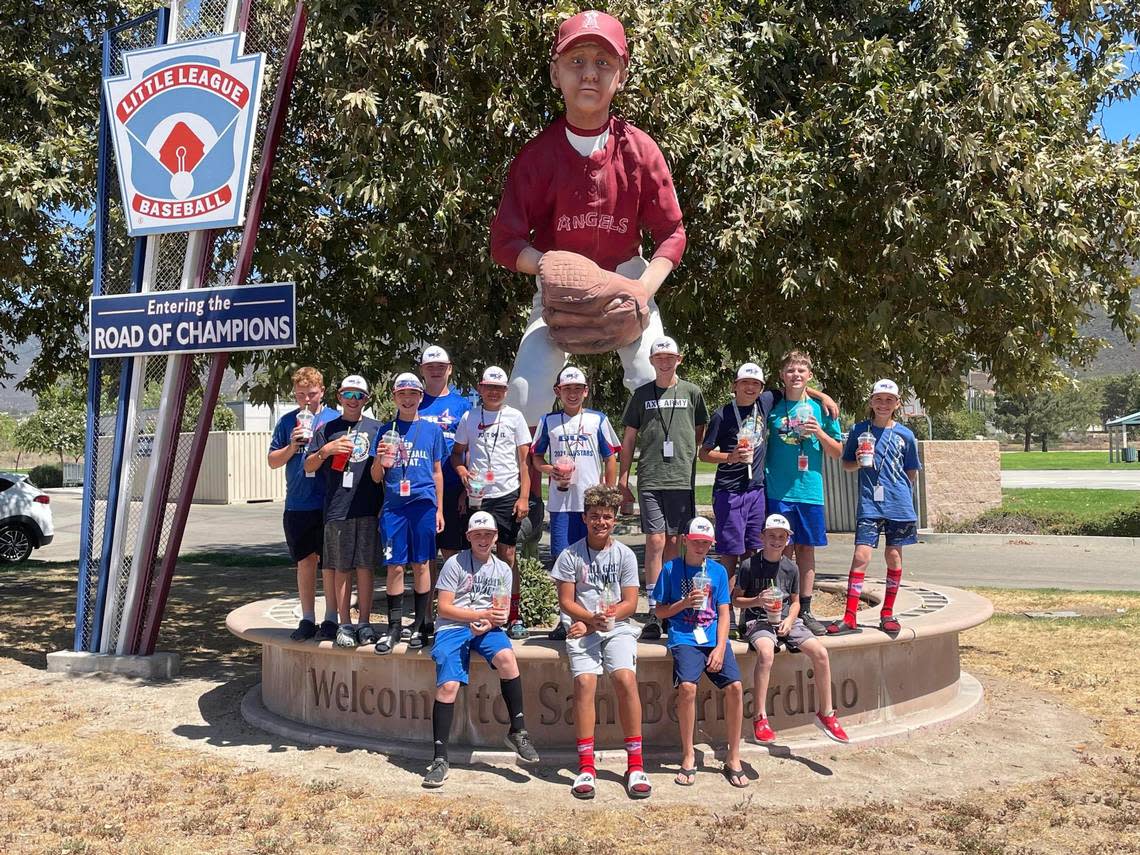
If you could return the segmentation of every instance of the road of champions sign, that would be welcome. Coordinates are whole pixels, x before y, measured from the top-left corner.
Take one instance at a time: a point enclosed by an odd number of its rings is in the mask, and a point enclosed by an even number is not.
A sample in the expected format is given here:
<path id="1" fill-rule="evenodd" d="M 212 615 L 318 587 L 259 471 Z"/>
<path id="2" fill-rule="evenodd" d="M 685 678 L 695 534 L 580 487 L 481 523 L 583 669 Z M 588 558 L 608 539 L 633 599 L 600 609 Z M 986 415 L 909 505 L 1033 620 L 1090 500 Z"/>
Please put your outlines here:
<path id="1" fill-rule="evenodd" d="M 241 226 L 245 212 L 245 199 L 262 78 L 263 54 L 240 56 L 241 33 L 129 52 L 124 57 L 126 74 L 105 80 L 104 88 L 128 229 L 130 236 Z"/>

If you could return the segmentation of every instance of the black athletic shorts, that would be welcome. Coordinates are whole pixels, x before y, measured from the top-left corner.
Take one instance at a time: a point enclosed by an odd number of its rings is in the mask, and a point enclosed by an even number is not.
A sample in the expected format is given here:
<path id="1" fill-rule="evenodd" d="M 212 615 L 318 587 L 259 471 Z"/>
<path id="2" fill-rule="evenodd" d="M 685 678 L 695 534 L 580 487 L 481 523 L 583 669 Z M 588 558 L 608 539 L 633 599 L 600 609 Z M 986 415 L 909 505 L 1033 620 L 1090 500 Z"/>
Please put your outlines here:
<path id="1" fill-rule="evenodd" d="M 498 530 L 498 543 L 509 546 L 515 546 L 517 543 L 520 525 L 520 521 L 515 517 L 514 507 L 519 497 L 519 493 L 516 489 L 509 494 L 495 498 L 484 498 L 479 510 L 490 513 L 495 520 Z"/>
<path id="2" fill-rule="evenodd" d="M 323 535 L 324 529 L 323 510 L 284 510 L 283 528 L 291 560 L 298 562 L 314 554 L 320 559 L 323 549 Z"/>

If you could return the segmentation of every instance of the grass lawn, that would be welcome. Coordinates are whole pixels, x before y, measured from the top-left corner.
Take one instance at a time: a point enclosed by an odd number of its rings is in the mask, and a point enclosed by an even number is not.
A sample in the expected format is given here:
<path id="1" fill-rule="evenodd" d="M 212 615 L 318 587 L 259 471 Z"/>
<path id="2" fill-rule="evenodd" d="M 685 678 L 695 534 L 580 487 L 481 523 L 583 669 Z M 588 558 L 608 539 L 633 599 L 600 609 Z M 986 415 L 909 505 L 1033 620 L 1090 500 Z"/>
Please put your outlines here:
<path id="1" fill-rule="evenodd" d="M 962 666 L 987 683 L 987 710 L 953 729 L 981 728 L 1010 686 L 1088 715 L 1096 739 L 1074 746 L 1059 739 L 1055 751 L 1081 755 L 1064 773 L 1017 783 L 981 783 L 953 797 L 943 794 L 939 778 L 969 762 L 931 752 L 924 791 L 895 795 L 896 754 L 905 764 L 940 735 L 924 733 L 880 748 L 836 749 L 793 760 L 823 770 L 816 804 L 808 810 L 784 806 L 768 774 L 790 776 L 777 759 L 750 758 L 762 777 L 741 795 L 724 787 L 682 794 L 660 773 L 653 802 L 630 804 L 609 779 L 592 809 L 574 804 L 561 783 L 528 782 L 527 796 L 513 801 L 493 798 L 496 787 L 519 787 L 514 778 L 488 770 L 486 798 L 454 790 L 425 795 L 414 782 L 424 764 L 410 761 L 392 789 L 374 783 L 369 773 L 350 775 L 331 765 L 317 777 L 273 760 L 284 752 L 296 764 L 313 749 L 296 750 L 239 722 L 236 711 L 242 693 L 258 679 L 258 652 L 223 629 L 224 614 L 240 602 L 292 589 L 291 569 L 240 565 L 242 557 L 199 554 L 180 564 L 164 629 L 163 646 L 183 652 L 183 678 L 167 683 L 146 684 L 90 678 L 67 681 L 39 674 L 45 653 L 70 643 L 66 617 L 74 603 L 74 565 L 31 562 L 6 581 L 0 608 L 0 837 L 7 852 L 184 854 L 358 851 L 413 854 L 456 851 L 477 855 L 629 855 L 687 848 L 709 853 L 790 852 L 837 855 L 855 852 L 969 853 L 977 855 L 1076 855 L 1140 851 L 1140 730 L 1135 727 L 1140 676 L 1135 640 L 1140 629 L 1140 593 L 983 590 L 996 606 L 994 619 L 962 636 Z M 1027 619 L 1023 611 L 1074 608 L 1088 617 L 1052 621 Z M 194 709 L 172 734 L 153 728 L 152 716 L 178 716 L 183 704 Z M 860 775 L 859 798 L 835 798 L 832 789 Z M 325 754 L 325 764 L 340 764 L 340 755 Z M 715 774 L 702 771 L 706 788 Z"/>
<path id="2" fill-rule="evenodd" d="M 1018 470 L 1121 470 L 1140 471 L 1140 464 L 1112 463 L 1108 461 L 1107 451 L 1056 451 L 1044 453 L 1037 451 L 1029 452 L 1006 452 L 1001 454 L 1001 469 L 1009 471 Z"/>
<path id="3" fill-rule="evenodd" d="M 1081 518 L 1091 518 L 1140 506 L 1140 492 L 1122 490 L 1098 489 L 1004 489 L 1002 510 L 1017 512 L 1069 512 Z"/>

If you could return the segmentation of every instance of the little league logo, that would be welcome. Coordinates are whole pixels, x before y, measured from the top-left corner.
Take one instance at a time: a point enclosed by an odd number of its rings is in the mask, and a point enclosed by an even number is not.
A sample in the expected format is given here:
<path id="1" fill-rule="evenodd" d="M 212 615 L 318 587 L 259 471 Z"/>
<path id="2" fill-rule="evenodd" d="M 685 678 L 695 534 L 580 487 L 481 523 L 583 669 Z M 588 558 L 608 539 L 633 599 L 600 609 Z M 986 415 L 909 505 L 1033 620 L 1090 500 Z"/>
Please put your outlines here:
<path id="1" fill-rule="evenodd" d="M 104 80 L 104 93 L 130 236 L 240 226 L 244 220 L 246 189 L 262 79 L 263 54 L 240 56 L 241 34 L 234 34 L 125 53 L 126 74 Z"/>

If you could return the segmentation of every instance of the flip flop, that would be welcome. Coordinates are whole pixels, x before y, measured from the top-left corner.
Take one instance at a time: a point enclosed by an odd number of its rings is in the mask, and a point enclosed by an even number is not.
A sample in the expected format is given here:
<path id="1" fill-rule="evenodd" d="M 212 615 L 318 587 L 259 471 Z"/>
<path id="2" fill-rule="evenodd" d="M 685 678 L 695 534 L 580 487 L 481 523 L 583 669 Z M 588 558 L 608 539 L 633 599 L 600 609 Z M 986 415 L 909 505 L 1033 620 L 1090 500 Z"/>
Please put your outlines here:
<path id="1" fill-rule="evenodd" d="M 830 622 L 826 627 L 826 637 L 834 637 L 861 633 L 862 630 L 858 627 L 849 626 L 843 620 Z"/>
<path id="2" fill-rule="evenodd" d="M 647 775 L 642 769 L 637 771 L 629 772 L 627 776 L 626 787 L 628 796 L 632 799 L 644 799 L 649 798 L 652 792 L 652 788 Z"/>
<path id="3" fill-rule="evenodd" d="M 595 795 L 595 776 L 588 772 L 582 772 L 577 775 L 571 788 L 571 792 L 574 797 L 583 800 L 593 799 Z"/>
<path id="4" fill-rule="evenodd" d="M 893 637 L 897 636 L 901 630 L 901 624 L 894 616 L 880 617 L 879 629 L 883 632 Z"/>
<path id="5" fill-rule="evenodd" d="M 745 788 L 749 786 L 749 781 L 742 769 L 734 770 L 726 766 L 722 769 L 722 773 L 731 785 L 735 788 Z"/>
<path id="6" fill-rule="evenodd" d="M 696 768 L 686 768 L 682 767 L 674 779 L 674 783 L 680 786 L 689 787 L 694 785 L 697 772 Z"/>

